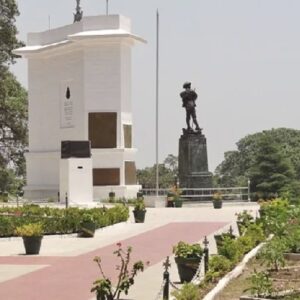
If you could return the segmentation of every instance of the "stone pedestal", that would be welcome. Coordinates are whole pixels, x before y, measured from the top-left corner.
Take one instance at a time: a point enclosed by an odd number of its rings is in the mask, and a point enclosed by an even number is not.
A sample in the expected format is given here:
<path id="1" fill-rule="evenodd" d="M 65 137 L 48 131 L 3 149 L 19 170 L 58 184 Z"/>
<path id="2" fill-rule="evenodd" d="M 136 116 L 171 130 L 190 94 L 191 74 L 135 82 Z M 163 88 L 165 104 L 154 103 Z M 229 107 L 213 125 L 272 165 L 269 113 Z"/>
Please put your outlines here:
<path id="1" fill-rule="evenodd" d="M 189 133 L 185 131 L 183 135 L 180 137 L 179 144 L 179 182 L 181 188 L 212 188 L 212 174 L 208 170 L 208 166 L 207 151 L 206 140 L 205 136 L 200 132 L 195 132 Z"/>

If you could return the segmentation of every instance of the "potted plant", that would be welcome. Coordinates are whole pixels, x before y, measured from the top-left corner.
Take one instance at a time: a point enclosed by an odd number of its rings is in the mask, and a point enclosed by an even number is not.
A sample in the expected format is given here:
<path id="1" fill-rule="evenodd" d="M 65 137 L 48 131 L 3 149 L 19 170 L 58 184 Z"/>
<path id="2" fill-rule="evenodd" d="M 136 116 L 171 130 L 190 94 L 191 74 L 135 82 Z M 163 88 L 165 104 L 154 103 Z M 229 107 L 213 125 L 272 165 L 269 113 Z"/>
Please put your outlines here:
<path id="1" fill-rule="evenodd" d="M 172 192 L 168 192 L 167 195 L 166 207 L 174 207 L 174 196 Z"/>
<path id="2" fill-rule="evenodd" d="M 109 191 L 109 202 L 112 203 L 115 201 L 115 192 L 111 191 L 110 193 Z"/>
<path id="3" fill-rule="evenodd" d="M 42 239 L 43 237 L 43 228 L 41 223 L 30 223 L 17 227 L 15 231 L 15 234 L 22 237 L 24 246 L 25 248 L 26 255 L 39 254 Z"/>
<path id="4" fill-rule="evenodd" d="M 84 213 L 82 217 L 82 219 L 79 225 L 79 229 L 78 236 L 81 237 L 94 237 L 96 226 L 93 215 L 90 213 Z"/>
<path id="5" fill-rule="evenodd" d="M 182 207 L 183 201 L 181 197 L 181 191 L 177 186 L 176 184 L 173 189 L 174 208 L 175 207 Z"/>
<path id="6" fill-rule="evenodd" d="M 179 275 L 181 283 L 186 282 L 191 282 L 191 281 L 195 275 L 202 258 L 203 254 L 203 250 L 200 244 L 189 244 L 182 241 L 181 240 L 178 244 L 173 247 L 173 252 L 175 255 L 175 261 L 177 265 Z"/>
<path id="7" fill-rule="evenodd" d="M 221 209 L 222 207 L 222 202 L 223 196 L 221 192 L 215 192 L 212 197 L 213 201 L 213 207 L 216 209 Z"/>
<path id="8" fill-rule="evenodd" d="M 143 198 L 140 198 L 135 201 L 133 213 L 134 215 L 135 223 L 144 223 L 145 217 L 146 212 L 145 205 Z"/>
<path id="9" fill-rule="evenodd" d="M 118 280 L 117 284 L 113 286 L 111 280 L 104 274 L 102 266 L 102 262 L 100 257 L 95 257 L 94 260 L 97 264 L 99 268 L 100 272 L 102 278 L 97 279 L 93 284 L 91 292 L 96 292 L 97 300 L 111 300 L 120 299 L 121 294 L 125 293 L 127 296 L 129 288 L 134 284 L 134 279 L 138 273 L 144 271 L 144 263 L 141 261 L 134 262 L 133 266 L 130 262 L 131 257 L 132 247 L 128 247 L 126 251 L 123 250 L 121 243 L 117 243 L 118 249 L 113 252 L 121 262 L 117 266 L 117 270 L 119 270 Z M 132 266 L 131 269 L 130 271 L 130 266 Z"/>

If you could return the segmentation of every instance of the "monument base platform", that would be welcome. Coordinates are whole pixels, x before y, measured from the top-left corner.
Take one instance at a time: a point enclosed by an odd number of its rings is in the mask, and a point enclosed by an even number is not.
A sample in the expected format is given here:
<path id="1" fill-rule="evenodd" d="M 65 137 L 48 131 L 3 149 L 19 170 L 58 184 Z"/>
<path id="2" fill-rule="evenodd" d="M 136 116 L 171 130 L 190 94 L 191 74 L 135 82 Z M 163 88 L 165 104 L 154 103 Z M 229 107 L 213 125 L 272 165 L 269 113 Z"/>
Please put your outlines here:
<path id="1" fill-rule="evenodd" d="M 183 134 L 180 138 L 179 143 L 179 181 L 180 187 L 185 188 L 212 188 L 212 173 L 208 172 L 208 167 L 207 148 L 205 135 L 200 132 L 202 131 L 192 132 L 183 129 Z"/>

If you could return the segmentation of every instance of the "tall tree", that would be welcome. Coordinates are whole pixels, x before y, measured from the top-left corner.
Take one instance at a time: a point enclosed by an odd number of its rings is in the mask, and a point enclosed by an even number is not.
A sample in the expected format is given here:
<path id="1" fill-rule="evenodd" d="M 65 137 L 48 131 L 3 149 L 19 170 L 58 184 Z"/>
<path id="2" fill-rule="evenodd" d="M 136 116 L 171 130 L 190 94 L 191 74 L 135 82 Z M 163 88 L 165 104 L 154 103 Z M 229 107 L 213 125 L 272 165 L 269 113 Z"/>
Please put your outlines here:
<path id="1" fill-rule="evenodd" d="M 266 150 L 263 142 L 267 139 L 270 147 L 275 147 L 279 156 L 278 160 L 282 159 L 284 164 L 288 163 L 292 169 L 292 173 L 286 173 L 290 181 L 289 185 L 295 193 L 299 194 L 300 170 L 300 130 L 282 128 L 273 129 L 249 135 L 248 135 L 237 142 L 237 150 L 235 151 L 226 152 L 224 161 L 217 167 L 215 173 L 216 181 L 223 186 L 246 186 L 248 178 L 252 179 L 253 173 L 259 161 Z M 252 191 L 255 191 L 257 182 L 252 184 Z M 265 162 L 268 163 L 268 158 L 265 156 Z"/>
<path id="2" fill-rule="evenodd" d="M 15 0 L 0 0 L 0 191 L 4 192 L 14 192 L 24 177 L 25 171 L 24 151 L 27 144 L 27 94 L 25 90 L 19 83 L 14 76 L 9 70 L 9 65 L 15 62 L 16 55 L 11 51 L 23 44 L 17 38 L 17 29 L 15 25 L 16 17 L 20 14 Z"/>
<path id="3" fill-rule="evenodd" d="M 6 69 L 9 64 L 14 62 L 14 60 L 17 56 L 12 53 L 12 50 L 18 47 L 23 44 L 16 37 L 18 32 L 15 24 L 16 18 L 19 14 L 17 4 L 15 0 L 0 0 L 0 74 L 3 75 L 3 71 Z"/>
<path id="4" fill-rule="evenodd" d="M 176 162 L 178 161 L 177 157 L 171 154 L 170 153 L 166 159 L 165 159 L 163 164 L 159 164 L 159 187 L 162 188 L 168 188 L 172 187 L 175 183 L 175 176 L 177 176 L 178 163 Z M 144 187 L 142 188 L 147 188 L 154 189 L 156 184 L 156 165 L 153 166 L 142 169 L 141 169 L 137 171 L 137 176 L 139 183 Z"/>
<path id="5" fill-rule="evenodd" d="M 270 136 L 265 135 L 259 140 L 258 147 L 260 150 L 256 157 L 255 162 L 249 171 L 251 180 L 252 190 L 256 191 L 259 198 L 270 198 L 283 191 L 295 177 L 295 173 L 290 160 L 284 156 L 278 145 L 273 142 Z"/>

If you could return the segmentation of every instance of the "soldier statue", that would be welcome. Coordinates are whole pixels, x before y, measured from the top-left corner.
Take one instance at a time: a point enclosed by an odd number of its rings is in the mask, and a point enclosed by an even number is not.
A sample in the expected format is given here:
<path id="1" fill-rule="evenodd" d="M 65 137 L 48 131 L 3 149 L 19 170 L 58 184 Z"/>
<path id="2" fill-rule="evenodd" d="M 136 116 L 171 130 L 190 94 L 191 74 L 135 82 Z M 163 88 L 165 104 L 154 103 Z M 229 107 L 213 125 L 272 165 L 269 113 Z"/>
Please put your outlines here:
<path id="1" fill-rule="evenodd" d="M 198 124 L 196 116 L 196 108 L 195 110 L 196 104 L 195 102 L 197 98 L 198 97 L 196 91 L 191 89 L 191 83 L 189 82 L 185 82 L 187 83 L 184 83 L 183 88 L 185 89 L 184 91 L 180 93 L 180 95 L 182 99 L 182 107 L 185 107 L 186 111 L 186 117 L 187 131 L 188 133 L 192 133 L 194 132 L 190 124 L 190 122 L 191 116 L 195 127 L 195 131 L 201 133 L 201 129 Z"/>
<path id="2" fill-rule="evenodd" d="M 80 0 L 76 0 L 77 3 L 76 8 L 76 13 L 74 15 L 74 23 L 76 22 L 80 22 L 83 16 L 83 11 L 81 9 L 80 4 Z"/>

